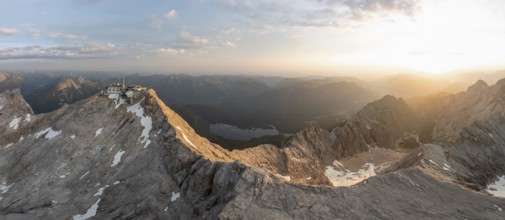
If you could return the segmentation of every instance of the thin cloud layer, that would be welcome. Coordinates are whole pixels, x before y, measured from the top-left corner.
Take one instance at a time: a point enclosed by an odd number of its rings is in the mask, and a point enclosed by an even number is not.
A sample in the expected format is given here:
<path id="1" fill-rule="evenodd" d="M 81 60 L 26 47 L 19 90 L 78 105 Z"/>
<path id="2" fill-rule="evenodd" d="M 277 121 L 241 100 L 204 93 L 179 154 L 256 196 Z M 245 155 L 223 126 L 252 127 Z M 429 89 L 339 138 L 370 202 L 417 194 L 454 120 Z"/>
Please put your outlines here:
<path id="1" fill-rule="evenodd" d="M 86 45 L 80 45 L 58 46 L 46 46 L 48 47 L 38 46 L 17 47 L 11 48 L 0 48 L 0 60 L 21 59 L 90 59 L 107 58 L 111 58 L 118 54 L 118 53 L 121 48 L 116 46 L 112 44 L 88 44 Z"/>
<path id="2" fill-rule="evenodd" d="M 417 68 L 438 62 L 439 69 L 445 70 L 460 63 L 482 65 L 487 57 L 498 63 L 502 54 L 505 36 L 505 5 L 499 0 L 265 0 L 198 0 L 176 1 L 154 0 L 148 2 L 112 0 L 55 0 L 48 4 L 34 4 L 26 0 L 13 1 L 0 1 L 0 7 L 13 10 L 4 10 L 0 17 L 2 24 L 0 28 L 0 58 L 4 64 L 14 59 L 21 66 L 21 59 L 88 59 L 107 59 L 107 64 L 149 61 L 160 71 L 170 57 L 182 57 L 189 63 L 176 63 L 184 72 L 188 72 L 200 62 L 205 70 L 207 64 L 220 69 L 215 71 L 228 70 L 229 63 L 249 71 L 265 66 L 265 73 L 271 70 L 283 72 L 321 69 L 321 72 L 332 72 L 339 67 L 377 65 L 391 65 L 399 60 L 406 66 Z M 411 51 L 427 51 L 424 55 L 415 55 Z M 444 54 L 464 54 L 455 59 Z M 468 56 L 479 53 L 477 58 Z M 434 54 L 440 57 L 429 58 Z"/>
<path id="3" fill-rule="evenodd" d="M 20 31 L 19 30 L 15 28 L 0 28 L 0 35 L 9 36 L 15 35 L 16 34 Z"/>
<path id="4" fill-rule="evenodd" d="M 170 10 L 170 11 L 164 14 L 163 17 L 167 20 L 172 20 L 178 17 L 176 16 L 178 15 L 176 11 L 174 10 Z"/>

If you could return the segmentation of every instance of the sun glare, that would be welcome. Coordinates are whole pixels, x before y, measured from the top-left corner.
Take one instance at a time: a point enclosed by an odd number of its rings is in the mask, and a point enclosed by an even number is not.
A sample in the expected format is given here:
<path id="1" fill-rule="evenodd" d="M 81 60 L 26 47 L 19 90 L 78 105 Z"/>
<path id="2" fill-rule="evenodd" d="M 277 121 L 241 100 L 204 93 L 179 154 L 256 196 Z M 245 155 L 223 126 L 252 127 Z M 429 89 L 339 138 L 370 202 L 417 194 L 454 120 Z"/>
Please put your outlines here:
<path id="1" fill-rule="evenodd" d="M 485 8 L 478 1 L 460 0 L 451 0 L 447 1 L 425 1 L 421 8 L 414 17 L 400 16 L 393 18 L 391 22 L 370 24 L 364 28 L 368 31 L 370 36 L 377 36 L 373 48 L 362 48 L 352 54 L 347 54 L 333 57 L 334 62 L 349 62 L 391 67 L 425 73 L 431 75 L 437 75 L 457 71 L 463 71 L 495 64 L 498 62 L 496 58 L 504 55 L 503 39 L 499 39 L 492 30 L 502 26 L 495 17 L 500 15 L 494 13 L 493 9 Z"/>

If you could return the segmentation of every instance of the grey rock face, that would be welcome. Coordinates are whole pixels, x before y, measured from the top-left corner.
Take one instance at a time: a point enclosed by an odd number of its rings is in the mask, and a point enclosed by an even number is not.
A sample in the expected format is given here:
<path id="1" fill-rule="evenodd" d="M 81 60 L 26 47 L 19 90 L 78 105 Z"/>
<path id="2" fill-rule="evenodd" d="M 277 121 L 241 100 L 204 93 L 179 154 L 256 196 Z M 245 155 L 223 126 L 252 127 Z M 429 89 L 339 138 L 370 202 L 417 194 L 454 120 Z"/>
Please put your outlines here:
<path id="1" fill-rule="evenodd" d="M 361 110 L 341 129 L 334 131 L 337 140 L 334 147 L 336 150 L 335 158 L 350 156 L 365 151 L 372 147 L 392 148 L 393 149 L 397 147 L 397 140 L 416 131 L 419 124 L 417 117 L 403 99 L 398 99 L 391 96 L 387 96 L 377 101 L 370 103 Z"/>
<path id="2" fill-rule="evenodd" d="M 267 145 L 242 151 L 228 151 L 197 135 L 186 122 L 161 102 L 153 91 L 137 104 L 131 106 L 118 104 L 104 96 L 95 96 L 46 114 L 26 116 L 32 112 L 17 91 L 0 94 L 0 133 L 0 219 L 250 219 L 406 219 L 410 218 L 447 219 L 501 219 L 504 213 L 495 207 L 505 208 L 505 200 L 465 188 L 446 179 L 481 178 L 464 172 L 445 174 L 419 162 L 408 166 L 400 166 L 351 187 L 338 188 L 313 184 L 328 183 L 321 171 L 325 164 L 339 157 L 366 150 L 369 144 L 389 148 L 396 138 L 411 131 L 415 118 L 405 122 L 394 118 L 396 114 L 407 117 L 411 112 L 403 106 L 402 101 L 390 97 L 369 106 L 359 113 L 347 128 L 329 132 L 312 125 L 300 133 L 282 149 Z M 366 139 L 351 150 L 343 150 L 344 146 L 339 138 L 345 137 L 344 131 L 353 137 Z M 433 154 L 443 159 L 450 147 L 441 148 Z M 494 124 L 497 128 L 492 134 L 502 137 L 502 124 Z M 394 107 L 382 109 L 382 102 L 393 103 Z M 455 153 L 452 160 L 463 161 Z M 491 169 L 486 165 L 481 170 L 499 171 Z M 291 176 L 292 181 L 286 181 L 285 175 Z M 314 182 L 307 182 L 307 177 L 313 177 Z M 503 145 L 496 144 L 497 149 L 503 149 Z M 469 132 L 467 137 L 473 137 L 475 133 Z M 379 122 L 366 127 L 375 120 Z M 383 132 L 375 129 L 390 129 Z"/>
<path id="3" fill-rule="evenodd" d="M 485 121 L 499 117 L 504 116 L 503 113 L 505 109 L 505 81 L 503 78 L 493 86 L 488 86 L 483 80 L 479 81 L 473 86 L 469 87 L 467 91 L 455 95 L 450 104 L 441 112 L 439 117 L 435 120 L 435 124 L 433 130 L 433 136 L 435 140 L 441 140 L 445 139 L 454 140 L 462 129 L 470 126 L 477 121 Z"/>
<path id="4" fill-rule="evenodd" d="M 241 160 L 250 165 L 267 169 L 283 176 L 289 176 L 290 181 L 309 184 L 331 184 L 324 172 L 326 166 L 331 165 L 334 160 L 355 155 L 369 150 L 375 147 L 388 148 L 393 149 L 397 147 L 397 140 L 417 130 L 418 121 L 416 116 L 404 101 L 391 96 L 385 97 L 369 104 L 360 111 L 340 129 L 329 132 L 313 124 L 298 133 L 281 149 L 271 145 L 264 145 L 240 151 L 233 151 Z"/>

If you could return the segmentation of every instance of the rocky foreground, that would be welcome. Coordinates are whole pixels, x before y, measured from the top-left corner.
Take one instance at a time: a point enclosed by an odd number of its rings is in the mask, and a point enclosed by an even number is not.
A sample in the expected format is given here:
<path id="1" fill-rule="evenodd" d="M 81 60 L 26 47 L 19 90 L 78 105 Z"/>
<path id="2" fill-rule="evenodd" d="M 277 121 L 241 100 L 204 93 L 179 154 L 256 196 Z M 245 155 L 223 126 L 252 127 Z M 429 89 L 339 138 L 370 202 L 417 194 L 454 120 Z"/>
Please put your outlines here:
<path id="1" fill-rule="evenodd" d="M 18 90 L 0 93 L 0 219 L 413 219 L 505 219 L 505 198 L 494 196 L 488 192 L 498 192 L 496 181 L 505 173 L 505 120 L 495 109 L 483 119 L 454 125 L 458 130 L 448 132 L 437 125 L 433 137 L 451 136 L 450 142 L 440 138 L 435 142 L 392 156 L 388 150 L 397 150 L 403 138 L 417 134 L 419 119 L 403 100 L 388 96 L 367 106 L 341 128 L 327 131 L 312 125 L 300 132 L 283 148 L 265 145 L 240 151 L 228 151 L 197 135 L 187 123 L 162 102 L 152 89 L 141 102 L 131 105 L 121 104 L 105 96 L 97 95 L 47 114 L 35 115 Z M 367 179 L 349 187 L 336 187 L 331 173 L 342 171 L 340 161 L 353 162 L 349 157 L 359 155 L 367 159 L 377 149 L 387 149 L 381 158 L 392 158 Z M 493 100 L 501 106 L 503 102 L 498 98 Z M 500 81 L 495 87 L 505 87 Z M 440 117 L 447 114 L 456 117 L 452 114 L 441 112 Z M 464 94 L 472 94 L 475 88 Z"/>

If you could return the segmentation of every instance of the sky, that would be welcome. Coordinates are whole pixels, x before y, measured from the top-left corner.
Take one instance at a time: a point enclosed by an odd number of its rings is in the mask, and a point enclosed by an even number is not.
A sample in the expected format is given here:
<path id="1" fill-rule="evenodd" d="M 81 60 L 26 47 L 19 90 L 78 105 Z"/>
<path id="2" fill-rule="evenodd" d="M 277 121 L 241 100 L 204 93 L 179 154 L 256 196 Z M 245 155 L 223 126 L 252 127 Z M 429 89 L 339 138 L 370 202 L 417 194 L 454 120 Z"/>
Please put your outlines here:
<path id="1" fill-rule="evenodd" d="M 505 68 L 505 3 L 499 0 L 253 0 L 52 0 L 0 0 L 0 69 L 31 69 L 113 71 L 151 73 L 236 74 L 287 75 L 372 75 L 406 73 L 437 74 L 471 71 L 485 71 Z"/>

